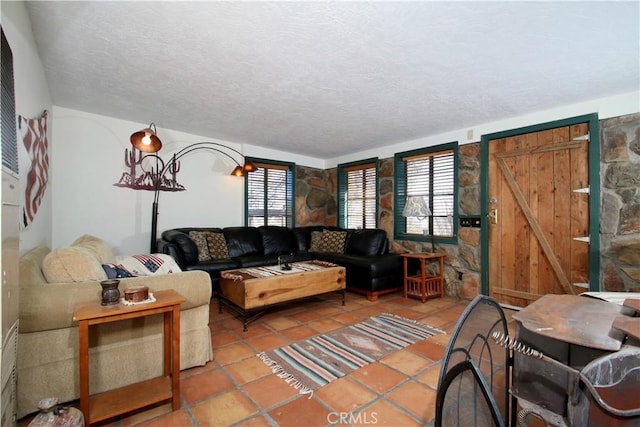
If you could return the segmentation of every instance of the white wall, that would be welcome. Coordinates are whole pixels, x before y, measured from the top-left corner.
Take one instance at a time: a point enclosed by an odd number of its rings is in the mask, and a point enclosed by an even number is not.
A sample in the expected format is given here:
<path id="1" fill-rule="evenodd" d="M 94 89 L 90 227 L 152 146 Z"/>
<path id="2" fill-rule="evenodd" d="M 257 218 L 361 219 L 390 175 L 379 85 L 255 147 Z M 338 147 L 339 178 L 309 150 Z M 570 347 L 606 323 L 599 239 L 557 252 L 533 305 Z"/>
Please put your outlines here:
<path id="1" fill-rule="evenodd" d="M 52 111 L 52 102 L 41 61 L 38 55 L 32 32 L 30 20 L 23 2 L 1 2 L 2 26 L 13 53 L 16 106 L 16 114 L 29 118 L 40 117 L 44 110 Z M 38 245 L 51 245 L 52 217 L 52 189 L 55 183 L 50 179 L 42 202 L 34 220 L 27 228 L 21 231 L 20 253 L 23 253 Z M 19 162 L 22 191 L 25 187 L 25 177 L 30 165 L 30 160 L 18 134 Z M 51 125 L 48 131 L 50 156 L 54 149 Z M 21 192 L 21 201 L 24 202 L 24 191 Z"/>
<path id="2" fill-rule="evenodd" d="M 113 186 L 127 169 L 124 162 L 125 149 L 130 149 L 129 137 L 132 133 L 148 126 L 148 123 L 136 123 L 54 106 L 52 120 L 54 124 L 53 139 L 57 144 L 52 159 L 52 174 L 56 184 L 53 196 L 53 247 L 67 245 L 84 233 L 92 234 L 107 240 L 118 254 L 145 253 L 149 251 L 153 192 Z M 166 229 L 188 226 L 219 227 L 244 225 L 244 178 L 229 176 L 236 164 L 223 155 L 203 150 L 186 155 L 181 160 L 181 169 L 178 174 L 178 182 L 187 188 L 182 192 L 161 192 L 159 203 L 158 236 Z M 157 127 L 157 132 L 164 145 L 159 155 L 166 160 L 177 150 L 192 143 L 204 141 L 219 142 L 250 156 L 320 164 L 319 160 L 227 142 Z M 241 163 L 241 157 L 229 151 Z"/>
<path id="3" fill-rule="evenodd" d="M 373 157 L 386 158 L 392 157 L 395 153 L 457 141 L 461 144 L 479 142 L 482 135 L 534 125 L 592 113 L 598 113 L 599 120 L 608 118 L 640 112 L 640 91 L 628 93 L 560 107 L 546 110 L 522 116 L 502 119 L 491 123 L 479 124 L 475 126 L 392 145 L 379 149 L 374 149 L 326 160 L 325 168 L 335 167 L 339 164 Z"/>

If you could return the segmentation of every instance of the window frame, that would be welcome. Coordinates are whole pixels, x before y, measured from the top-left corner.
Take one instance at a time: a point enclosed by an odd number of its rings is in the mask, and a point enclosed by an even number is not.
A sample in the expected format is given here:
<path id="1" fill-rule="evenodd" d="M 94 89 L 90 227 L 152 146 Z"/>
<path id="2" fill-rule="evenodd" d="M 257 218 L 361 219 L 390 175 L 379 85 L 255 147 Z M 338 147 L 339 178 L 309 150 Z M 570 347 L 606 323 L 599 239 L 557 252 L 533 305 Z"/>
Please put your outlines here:
<path id="1" fill-rule="evenodd" d="M 394 154 L 394 240 L 399 240 L 414 241 L 426 243 L 457 244 L 459 219 L 458 206 L 458 149 L 459 145 L 457 141 L 451 142 L 434 146 L 401 152 Z M 452 236 L 439 236 L 439 235 L 407 233 L 406 228 L 407 223 L 406 218 L 401 215 L 406 202 L 407 194 L 406 159 L 419 156 L 430 156 L 447 151 L 451 151 L 453 156 L 453 197 Z M 428 180 L 431 184 L 432 179 Z"/>
<path id="2" fill-rule="evenodd" d="M 337 177 L 338 191 L 337 189 L 338 226 L 344 228 L 355 228 L 348 226 L 347 215 L 348 179 L 348 172 L 355 170 L 363 170 L 368 169 L 371 164 L 375 170 L 375 213 L 375 217 L 373 227 L 367 227 L 366 221 L 363 217 L 364 228 L 371 229 L 378 228 L 379 218 L 379 159 L 376 157 L 353 162 L 339 164 L 337 167 Z"/>
<path id="3" fill-rule="evenodd" d="M 287 202 L 289 206 L 286 210 L 285 219 L 286 227 L 291 228 L 295 227 L 296 223 L 295 194 L 295 163 L 287 162 L 259 158 L 247 157 L 245 158 L 255 164 L 258 168 L 267 169 L 282 170 L 286 170 L 286 187 L 285 191 Z M 249 183 L 251 178 L 251 174 L 256 172 L 250 172 L 245 178 L 245 226 L 249 226 L 250 215 L 249 214 Z M 281 224 L 268 224 L 268 210 L 263 209 L 264 226 L 281 226 Z M 263 200 L 268 199 L 263 192 Z M 254 215 L 253 217 L 258 217 Z"/>

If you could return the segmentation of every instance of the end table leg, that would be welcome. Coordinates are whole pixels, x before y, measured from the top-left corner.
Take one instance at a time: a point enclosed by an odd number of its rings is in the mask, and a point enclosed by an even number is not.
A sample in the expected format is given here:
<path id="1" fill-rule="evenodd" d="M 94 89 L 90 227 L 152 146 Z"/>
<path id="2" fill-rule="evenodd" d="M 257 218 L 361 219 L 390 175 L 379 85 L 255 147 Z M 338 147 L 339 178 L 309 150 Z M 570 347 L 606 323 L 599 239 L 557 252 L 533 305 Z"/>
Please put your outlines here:
<path id="1" fill-rule="evenodd" d="M 180 398 L 180 305 L 174 305 L 171 315 L 171 338 L 172 344 L 171 353 L 171 361 L 172 365 L 171 367 L 172 397 L 172 409 L 175 411 L 181 407 Z"/>
<path id="2" fill-rule="evenodd" d="M 90 415 L 89 392 L 89 350 L 88 352 L 89 339 L 88 335 L 89 331 L 88 321 L 79 321 L 79 327 L 78 331 L 79 335 L 79 353 L 80 397 L 80 409 L 84 416 L 85 421 L 87 425 L 90 425 Z"/>

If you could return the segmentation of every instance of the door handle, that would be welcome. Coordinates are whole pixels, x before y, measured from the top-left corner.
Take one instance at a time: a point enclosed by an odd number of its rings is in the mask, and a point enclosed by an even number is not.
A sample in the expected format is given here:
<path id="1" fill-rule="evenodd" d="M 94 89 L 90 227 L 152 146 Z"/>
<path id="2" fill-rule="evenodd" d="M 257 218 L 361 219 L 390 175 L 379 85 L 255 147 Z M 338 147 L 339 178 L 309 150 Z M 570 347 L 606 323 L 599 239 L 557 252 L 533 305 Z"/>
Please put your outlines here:
<path id="1" fill-rule="evenodd" d="M 490 220 L 490 223 L 493 224 L 497 224 L 498 222 L 498 209 L 495 208 L 490 210 L 488 215 Z"/>

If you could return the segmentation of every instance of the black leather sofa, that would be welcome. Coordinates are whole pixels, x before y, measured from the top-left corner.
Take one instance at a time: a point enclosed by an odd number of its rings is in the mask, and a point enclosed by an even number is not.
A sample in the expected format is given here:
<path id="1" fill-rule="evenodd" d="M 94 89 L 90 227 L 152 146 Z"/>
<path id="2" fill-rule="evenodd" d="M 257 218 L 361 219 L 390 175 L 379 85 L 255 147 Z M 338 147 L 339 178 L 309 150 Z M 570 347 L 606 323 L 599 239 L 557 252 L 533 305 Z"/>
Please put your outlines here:
<path id="1" fill-rule="evenodd" d="M 402 260 L 399 255 L 389 253 L 389 242 L 383 229 L 342 229 L 337 227 L 311 226 L 291 228 L 272 226 L 256 227 L 194 228 L 177 228 L 164 231 L 158 241 L 158 251 L 173 256 L 183 270 L 203 270 L 208 272 L 212 278 L 213 291 L 217 293 L 220 271 L 246 267 L 252 267 L 277 264 L 279 255 L 290 262 L 303 261 L 314 259 L 333 262 L 346 268 L 346 285 L 348 290 L 366 295 L 369 300 L 374 301 L 381 295 L 403 289 L 403 269 Z M 195 243 L 189 236 L 190 231 L 201 231 L 220 232 L 224 234 L 229 258 L 198 261 L 198 249 Z M 310 252 L 312 231 L 346 231 L 346 238 L 343 252 Z"/>

